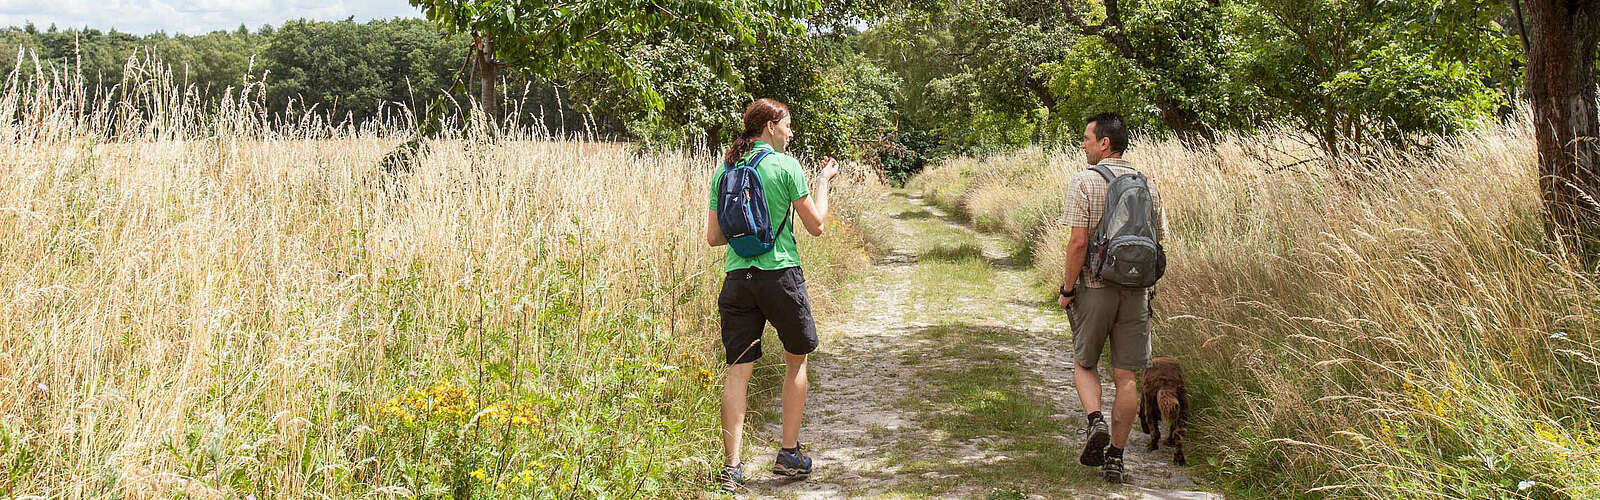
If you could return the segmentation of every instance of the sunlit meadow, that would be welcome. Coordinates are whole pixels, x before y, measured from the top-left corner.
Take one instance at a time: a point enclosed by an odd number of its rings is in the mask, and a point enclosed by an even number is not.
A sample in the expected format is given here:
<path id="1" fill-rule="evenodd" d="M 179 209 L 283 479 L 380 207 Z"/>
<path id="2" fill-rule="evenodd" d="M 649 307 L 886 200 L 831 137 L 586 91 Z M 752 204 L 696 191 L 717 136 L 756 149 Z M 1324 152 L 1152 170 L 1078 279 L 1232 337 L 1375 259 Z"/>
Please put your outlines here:
<path id="1" fill-rule="evenodd" d="M 1128 158 L 1150 175 L 1163 197 L 1170 222 L 1169 271 L 1155 298 L 1157 354 L 1179 356 L 1193 385 L 1196 425 L 1189 431 L 1210 473 L 1239 490 L 1272 497 L 1292 495 L 1397 498 L 1590 498 L 1600 494 L 1600 349 L 1600 285 L 1593 272 L 1556 255 L 1542 240 L 1531 127 L 1525 113 L 1504 124 L 1487 123 L 1461 137 L 1431 138 L 1434 148 L 1409 152 L 1375 150 L 1370 156 L 1326 163 L 1294 133 L 1279 131 L 1227 138 L 1208 151 L 1192 151 L 1175 142 L 1136 138 Z M 913 179 L 911 187 L 982 226 L 1011 236 L 1035 264 L 1043 301 L 1060 281 L 1068 231 L 1057 224 L 1067 181 L 1084 166 L 1082 152 L 1031 149 L 996 158 L 955 160 Z"/>
<path id="2" fill-rule="evenodd" d="M 90 88 L 79 75 L 21 71 L 4 82 L 0 109 L 0 363 L 0 496 L 265 498 L 460 495 L 673 497 L 701 488 L 718 455 L 716 416 L 722 369 L 713 308 L 723 255 L 701 239 L 713 156 L 640 154 L 628 145 L 589 139 L 553 140 L 541 130 L 509 127 L 491 135 L 481 122 L 425 146 L 398 176 L 385 173 L 378 162 L 416 127 L 409 110 L 390 110 L 382 120 L 356 125 L 313 115 L 290 123 L 260 105 L 261 86 L 246 79 L 226 96 L 203 97 L 174 83 L 170 70 L 150 61 L 135 61 L 118 87 Z M 881 191 L 873 176 L 855 174 L 838 189 L 843 218 L 821 239 L 801 238 L 814 295 L 825 304 L 831 288 L 868 262 L 851 212 Z"/>

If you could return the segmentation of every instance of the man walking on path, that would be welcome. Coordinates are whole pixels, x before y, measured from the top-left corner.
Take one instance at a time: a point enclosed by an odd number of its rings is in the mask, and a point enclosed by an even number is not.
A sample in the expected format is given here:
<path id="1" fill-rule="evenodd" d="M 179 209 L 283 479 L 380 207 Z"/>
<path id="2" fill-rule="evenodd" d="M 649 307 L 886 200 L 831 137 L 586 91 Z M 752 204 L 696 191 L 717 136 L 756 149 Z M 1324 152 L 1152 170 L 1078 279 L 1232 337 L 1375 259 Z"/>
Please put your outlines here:
<path id="1" fill-rule="evenodd" d="M 1062 222 L 1071 229 L 1059 305 L 1068 310 L 1072 325 L 1075 356 L 1074 382 L 1087 415 L 1086 444 L 1079 460 L 1083 465 L 1101 467 L 1106 480 L 1121 483 L 1124 473 L 1122 457 L 1138 407 L 1137 372 L 1149 366 L 1151 357 L 1149 289 L 1124 287 L 1101 281 L 1086 265 L 1090 244 L 1106 208 L 1105 199 L 1109 183 L 1106 176 L 1092 168 L 1078 173 L 1069 183 Z M 1116 176 L 1139 173 L 1121 157 L 1128 145 L 1129 136 L 1120 116 L 1115 113 L 1103 113 L 1087 119 L 1082 146 L 1088 165 L 1106 167 Z M 1101 409 L 1101 388 L 1097 372 L 1097 364 L 1105 345 L 1109 342 L 1115 391 L 1109 430 Z M 1149 191 L 1155 240 L 1160 241 L 1165 229 L 1165 215 L 1161 208 L 1159 195 L 1152 186 Z"/>

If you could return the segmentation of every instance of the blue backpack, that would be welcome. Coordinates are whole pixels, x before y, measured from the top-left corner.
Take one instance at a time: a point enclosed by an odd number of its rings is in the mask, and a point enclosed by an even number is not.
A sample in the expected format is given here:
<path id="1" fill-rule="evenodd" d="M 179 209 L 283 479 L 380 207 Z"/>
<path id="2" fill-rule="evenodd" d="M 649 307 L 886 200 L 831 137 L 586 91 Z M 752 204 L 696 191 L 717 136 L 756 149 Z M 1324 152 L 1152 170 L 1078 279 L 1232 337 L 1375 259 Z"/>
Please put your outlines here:
<path id="1" fill-rule="evenodd" d="M 737 255 L 746 258 L 758 256 L 771 251 L 790 218 L 787 212 L 777 230 L 773 232 L 761 180 L 755 169 L 771 150 L 765 150 L 758 153 L 748 162 L 729 166 L 721 179 L 718 191 L 718 224 L 729 245 Z"/>

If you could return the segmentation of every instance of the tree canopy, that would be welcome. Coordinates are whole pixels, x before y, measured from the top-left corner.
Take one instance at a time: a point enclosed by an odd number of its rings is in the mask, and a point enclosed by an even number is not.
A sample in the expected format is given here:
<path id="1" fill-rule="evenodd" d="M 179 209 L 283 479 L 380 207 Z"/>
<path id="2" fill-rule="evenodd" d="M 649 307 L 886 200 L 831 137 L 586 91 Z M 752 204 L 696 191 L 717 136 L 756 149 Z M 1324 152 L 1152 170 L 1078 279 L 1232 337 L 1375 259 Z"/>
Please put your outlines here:
<path id="1" fill-rule="evenodd" d="M 796 110 L 797 148 L 807 154 L 852 155 L 873 162 L 898 179 L 931 159 L 1041 143 L 1071 146 L 1084 116 L 1103 110 L 1121 111 L 1135 130 L 1204 140 L 1216 134 L 1285 126 L 1300 130 L 1332 159 L 1373 146 L 1409 148 L 1432 134 L 1451 134 L 1508 109 L 1523 93 L 1523 37 L 1510 2 L 1435 0 L 1284 1 L 1280 0 L 1072 0 L 1048 3 L 1029 0 L 833 0 L 655 1 L 413 0 L 427 20 L 401 19 L 363 23 L 303 21 L 195 35 L 147 35 L 24 27 L 0 30 L 0 50 L 33 49 L 45 68 L 78 67 L 89 81 L 115 85 L 128 58 L 153 56 L 167 61 L 188 85 L 213 94 L 239 85 L 246 73 L 265 78 L 269 107 L 286 115 L 311 112 L 360 122 L 399 104 L 418 111 L 441 95 L 514 111 L 506 119 L 570 131 L 598 125 L 602 133 L 627 136 L 650 148 L 716 148 L 734 139 L 743 105 L 756 97 L 780 98 Z M 32 68 L 31 59 L 0 59 L 0 70 Z"/>

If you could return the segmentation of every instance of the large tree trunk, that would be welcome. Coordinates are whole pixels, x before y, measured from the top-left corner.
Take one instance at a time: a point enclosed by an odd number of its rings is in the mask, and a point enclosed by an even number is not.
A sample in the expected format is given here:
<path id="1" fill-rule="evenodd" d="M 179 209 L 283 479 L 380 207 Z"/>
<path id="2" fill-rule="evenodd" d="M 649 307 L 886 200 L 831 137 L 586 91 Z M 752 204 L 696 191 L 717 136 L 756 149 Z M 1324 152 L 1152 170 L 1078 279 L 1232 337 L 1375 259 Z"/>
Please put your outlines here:
<path id="1" fill-rule="evenodd" d="M 1532 109 L 1539 157 L 1540 188 L 1546 213 L 1545 230 L 1560 246 L 1587 259 L 1594 259 L 1600 248 L 1600 173 L 1596 167 L 1600 119 L 1597 115 L 1595 73 L 1596 47 L 1600 37 L 1600 0 L 1529 0 L 1524 2 L 1529 26 L 1528 39 L 1527 90 Z"/>
<path id="2" fill-rule="evenodd" d="M 1214 137 L 1212 131 L 1200 121 L 1199 115 L 1168 96 L 1158 95 L 1155 99 L 1155 104 L 1159 110 L 1162 121 L 1185 145 L 1194 148 L 1213 141 Z"/>
<path id="3" fill-rule="evenodd" d="M 706 127 L 705 134 L 705 148 L 708 153 L 715 155 L 720 151 L 720 139 L 722 126 L 719 124 L 713 124 Z"/>
<path id="4" fill-rule="evenodd" d="M 1050 115 L 1056 115 L 1058 104 L 1058 100 L 1054 94 L 1048 87 L 1043 80 L 1032 74 L 1023 76 L 1023 83 L 1040 101 L 1043 106 L 1045 106 Z"/>
<path id="5" fill-rule="evenodd" d="M 474 45 L 476 59 L 475 63 L 479 78 L 479 104 L 490 124 L 498 128 L 501 115 L 499 107 L 500 101 L 497 90 L 498 71 L 501 64 L 495 57 L 494 40 L 486 35 L 479 35 Z"/>

